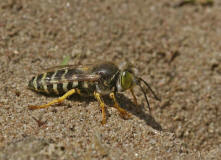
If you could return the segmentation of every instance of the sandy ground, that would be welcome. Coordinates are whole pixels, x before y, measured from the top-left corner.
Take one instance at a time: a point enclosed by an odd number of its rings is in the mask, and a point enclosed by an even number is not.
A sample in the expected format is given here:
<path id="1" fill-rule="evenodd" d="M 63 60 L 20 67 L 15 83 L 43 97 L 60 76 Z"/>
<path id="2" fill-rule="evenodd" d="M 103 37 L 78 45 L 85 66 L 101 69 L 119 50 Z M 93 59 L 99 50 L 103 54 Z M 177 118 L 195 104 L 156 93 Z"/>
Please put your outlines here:
<path id="1" fill-rule="evenodd" d="M 210 6 L 204 6 L 199 3 L 178 6 L 180 0 L 163 0 L 159 1 L 151 0 L 80 0 L 1 0 L 0 5 L 0 152 L 0 159 L 105 159 L 109 160 L 132 159 L 220 159 L 221 155 L 221 32 L 221 4 L 220 0 L 214 0 L 214 4 Z M 138 87 L 135 91 L 140 106 L 135 106 L 132 101 L 132 96 L 127 92 L 118 95 L 119 104 L 133 115 L 130 120 L 123 120 L 115 109 L 107 104 L 108 119 L 106 125 L 101 125 L 101 112 L 95 100 L 77 97 L 73 97 L 61 104 L 46 109 L 31 111 L 26 106 L 46 103 L 55 98 L 35 93 L 27 89 L 27 84 L 30 79 L 45 68 L 61 64 L 66 57 L 70 58 L 69 64 L 83 64 L 94 63 L 106 60 L 113 61 L 117 64 L 124 62 L 130 62 L 139 70 L 139 76 L 143 77 L 162 98 L 161 102 L 156 101 L 149 93 L 148 95 L 152 109 L 152 117 L 147 111 L 145 101 Z"/>

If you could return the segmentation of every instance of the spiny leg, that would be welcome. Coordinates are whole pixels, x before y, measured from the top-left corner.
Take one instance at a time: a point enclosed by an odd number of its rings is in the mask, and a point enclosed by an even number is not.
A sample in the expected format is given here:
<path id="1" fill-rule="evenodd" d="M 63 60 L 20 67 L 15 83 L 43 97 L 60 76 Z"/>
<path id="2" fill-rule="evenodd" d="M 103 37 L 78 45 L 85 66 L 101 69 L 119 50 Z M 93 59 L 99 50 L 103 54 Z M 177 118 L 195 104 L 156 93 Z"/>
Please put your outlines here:
<path id="1" fill-rule="evenodd" d="M 102 122 L 100 123 L 105 124 L 106 122 L 106 116 L 105 109 L 105 105 L 102 99 L 100 94 L 96 92 L 94 92 L 94 95 L 97 100 L 98 101 L 99 101 L 102 112 Z"/>
<path id="2" fill-rule="evenodd" d="M 127 111 L 120 107 L 115 97 L 115 96 L 114 92 L 112 92 L 110 93 L 110 97 L 114 102 L 114 107 L 120 112 L 120 116 L 124 119 L 129 119 L 131 116 Z"/>
<path id="3" fill-rule="evenodd" d="M 56 103 L 61 103 L 63 101 L 69 96 L 75 93 L 77 91 L 74 89 L 72 89 L 70 90 L 62 96 L 56 99 L 55 99 L 48 103 L 43 105 L 35 106 L 27 106 L 30 107 L 28 108 L 32 110 L 37 109 L 46 108 Z"/>
<path id="4" fill-rule="evenodd" d="M 134 103 L 137 107 L 137 100 L 133 90 L 133 88 L 131 88 L 130 91 L 134 99 Z"/>

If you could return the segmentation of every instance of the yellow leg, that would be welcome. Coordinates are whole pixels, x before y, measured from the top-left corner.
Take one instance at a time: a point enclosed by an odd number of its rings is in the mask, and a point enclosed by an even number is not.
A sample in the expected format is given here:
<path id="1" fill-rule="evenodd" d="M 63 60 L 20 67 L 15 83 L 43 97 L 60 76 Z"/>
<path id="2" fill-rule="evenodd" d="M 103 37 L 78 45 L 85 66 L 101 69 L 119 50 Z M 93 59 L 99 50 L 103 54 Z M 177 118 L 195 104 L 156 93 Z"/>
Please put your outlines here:
<path id="1" fill-rule="evenodd" d="M 128 112 L 120 107 L 115 97 L 115 95 L 112 91 L 112 93 L 110 93 L 110 97 L 114 102 L 114 107 L 120 112 L 120 116 L 124 119 L 129 119 L 131 116 Z"/>
<path id="2" fill-rule="evenodd" d="M 50 102 L 46 104 L 38 106 L 28 106 L 30 110 L 31 109 L 32 110 L 37 109 L 46 108 L 56 103 L 61 103 L 63 101 L 69 96 L 75 93 L 76 92 L 75 89 L 72 89 L 70 90 L 61 97 L 58 98 L 53 100 Z"/>
<path id="3" fill-rule="evenodd" d="M 137 107 L 137 100 L 133 90 L 133 88 L 131 88 L 130 91 L 134 99 L 134 103 Z"/>
<path id="4" fill-rule="evenodd" d="M 106 122 L 106 116 L 105 109 L 105 105 L 102 99 L 101 100 L 101 95 L 99 93 L 95 92 L 94 91 L 94 95 L 97 100 L 98 101 L 99 101 L 102 112 L 102 122 L 100 123 L 105 124 Z"/>
<path id="5" fill-rule="evenodd" d="M 78 89 L 76 89 L 77 94 L 81 95 L 81 91 Z"/>

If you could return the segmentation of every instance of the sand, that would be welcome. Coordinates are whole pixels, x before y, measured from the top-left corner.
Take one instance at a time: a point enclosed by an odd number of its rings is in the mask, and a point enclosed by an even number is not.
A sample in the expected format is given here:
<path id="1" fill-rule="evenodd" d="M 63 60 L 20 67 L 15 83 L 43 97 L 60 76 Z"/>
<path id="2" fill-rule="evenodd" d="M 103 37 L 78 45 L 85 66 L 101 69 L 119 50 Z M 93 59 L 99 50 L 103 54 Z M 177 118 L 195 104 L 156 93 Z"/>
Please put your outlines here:
<path id="1" fill-rule="evenodd" d="M 214 0 L 214 5 L 203 5 L 199 2 L 193 4 L 177 5 L 182 1 L 128 0 L 80 0 L 1 0 L 0 5 L 0 117 L 0 159 L 104 159 L 108 160 L 175 159 L 220 159 L 221 155 L 221 37 L 221 4 L 220 0 Z M 101 125 L 101 112 L 98 102 L 92 98 L 73 97 L 66 100 L 61 104 L 45 109 L 30 111 L 27 106 L 47 103 L 55 98 L 36 93 L 27 89 L 28 81 L 35 75 L 42 72 L 46 68 L 61 65 L 66 59 L 69 64 L 93 64 L 103 61 L 111 61 L 119 65 L 125 62 L 129 62 L 137 68 L 139 76 L 146 80 L 161 98 L 162 102 L 156 101 L 149 92 L 148 96 L 152 110 L 151 116 L 148 110 L 142 93 L 137 86 L 135 90 L 139 106 L 134 106 L 132 97 L 129 92 L 119 93 L 117 97 L 120 105 L 132 115 L 131 119 L 127 120 L 122 119 L 116 109 L 112 107 L 107 97 L 107 121 L 106 125 Z"/>

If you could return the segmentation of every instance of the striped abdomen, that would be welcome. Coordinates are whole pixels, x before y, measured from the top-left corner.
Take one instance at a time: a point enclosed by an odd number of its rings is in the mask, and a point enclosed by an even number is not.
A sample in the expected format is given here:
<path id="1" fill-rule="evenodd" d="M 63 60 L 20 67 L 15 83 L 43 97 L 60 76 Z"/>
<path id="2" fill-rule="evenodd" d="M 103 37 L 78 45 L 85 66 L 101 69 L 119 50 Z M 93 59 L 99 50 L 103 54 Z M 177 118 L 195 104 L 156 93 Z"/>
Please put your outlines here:
<path id="1" fill-rule="evenodd" d="M 29 88 L 38 92 L 49 94 L 53 94 L 60 95 L 65 93 L 71 89 L 75 88 L 79 89 L 82 94 L 87 95 L 92 95 L 95 89 L 95 84 L 90 82 L 84 81 L 79 81 L 75 80 L 77 76 L 77 75 L 82 73 L 82 71 L 74 69 L 62 69 L 54 72 L 49 72 L 41 74 L 38 75 L 34 77 L 29 81 L 29 85 L 28 86 Z M 65 80 L 70 80 L 65 82 L 64 83 Z"/>

